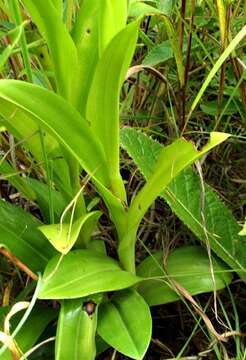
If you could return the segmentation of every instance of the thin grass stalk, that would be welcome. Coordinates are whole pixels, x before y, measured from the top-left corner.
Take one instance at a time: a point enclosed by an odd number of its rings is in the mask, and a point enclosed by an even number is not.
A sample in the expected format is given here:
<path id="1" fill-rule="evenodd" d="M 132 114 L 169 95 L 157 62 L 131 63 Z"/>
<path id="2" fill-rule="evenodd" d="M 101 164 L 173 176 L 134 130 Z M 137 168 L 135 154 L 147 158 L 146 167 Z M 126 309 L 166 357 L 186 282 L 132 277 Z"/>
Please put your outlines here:
<path id="1" fill-rule="evenodd" d="M 29 82 L 33 82 L 33 79 L 31 67 L 31 64 L 26 38 L 24 30 L 23 32 L 20 39 L 20 43 L 23 60 L 24 65 L 26 72 L 27 78 Z M 21 25 L 22 21 L 22 19 L 20 7 L 18 0 L 12 0 L 11 3 L 12 12 L 14 20 L 17 26 Z"/>
<path id="2" fill-rule="evenodd" d="M 216 2 L 218 15 L 219 25 L 221 37 L 221 47 L 220 51 L 222 54 L 227 45 L 228 31 L 228 10 L 225 5 L 224 0 L 217 0 Z M 218 104 L 217 119 L 220 115 L 220 114 L 222 106 L 223 97 L 225 84 L 225 79 L 226 63 L 223 63 L 222 68 L 221 66 L 220 79 L 218 97 Z"/>
<path id="3" fill-rule="evenodd" d="M 186 57 L 186 61 L 184 73 L 184 85 L 183 87 L 181 96 L 182 100 L 182 121 L 181 125 L 182 127 L 185 123 L 186 109 L 185 105 L 186 103 L 186 91 L 188 82 L 190 66 L 191 49 L 192 41 L 192 35 L 193 31 L 194 19 L 195 10 L 196 0 L 191 0 L 191 10 L 189 28 L 188 41 L 187 46 Z"/>

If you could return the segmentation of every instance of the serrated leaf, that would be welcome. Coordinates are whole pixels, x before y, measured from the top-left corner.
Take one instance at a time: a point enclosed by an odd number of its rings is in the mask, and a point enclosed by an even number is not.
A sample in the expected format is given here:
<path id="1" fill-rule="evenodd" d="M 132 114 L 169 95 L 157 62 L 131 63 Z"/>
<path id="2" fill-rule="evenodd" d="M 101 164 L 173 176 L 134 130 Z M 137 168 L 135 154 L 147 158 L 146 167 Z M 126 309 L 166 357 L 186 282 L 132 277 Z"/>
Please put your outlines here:
<path id="1" fill-rule="evenodd" d="M 238 236 L 240 228 L 235 219 L 229 210 L 215 193 L 210 186 L 205 185 L 205 206 L 204 213 L 206 221 L 206 230 L 212 250 L 220 257 L 242 277 L 246 279 L 246 255 L 245 250 L 246 239 Z M 200 241 L 204 241 L 205 237 L 204 228 L 200 210 L 201 188 L 199 176 L 189 168 L 178 175 L 161 195 L 180 219 L 190 228 Z M 140 170 L 147 179 L 151 176 L 157 159 L 162 148 L 161 144 L 149 138 L 143 134 L 132 129 L 123 129 L 121 133 L 121 141 L 122 145 L 133 159 Z"/>
<path id="2" fill-rule="evenodd" d="M 135 290 L 127 290 L 115 295 L 110 301 L 99 306 L 98 329 L 99 335 L 110 345 L 118 351 L 127 356 L 133 359 L 143 359 L 149 345 L 151 339 L 152 327 L 152 321 L 150 311 L 148 306 L 142 297 Z"/>
<path id="3" fill-rule="evenodd" d="M 111 258 L 89 250 L 77 250 L 71 251 L 59 263 L 60 256 L 57 256 L 52 259 L 47 266 L 41 282 L 41 287 L 39 295 L 39 299 L 69 299 L 83 297 L 102 292 L 120 290 L 131 286 L 139 282 L 140 278 L 121 269 L 118 263 Z"/>
<path id="4" fill-rule="evenodd" d="M 192 295 L 196 295 L 201 293 L 213 291 L 214 289 L 214 282 L 213 282 L 209 259 L 206 250 L 201 247 L 195 246 L 185 246 L 175 250 L 168 256 L 166 266 L 164 272 L 164 255 L 161 250 L 153 255 L 147 257 L 137 268 L 137 273 L 139 276 L 152 279 L 143 282 L 139 285 L 138 289 L 140 293 L 145 299 L 150 306 L 165 304 L 180 299 L 180 295 L 172 288 L 168 281 L 168 278 L 176 281 Z M 228 267 L 219 260 L 212 258 L 213 270 L 215 277 L 215 286 L 216 290 L 222 289 L 228 285 L 232 279 L 232 274 L 228 272 Z M 155 276 L 157 280 L 152 280 Z"/>
<path id="5" fill-rule="evenodd" d="M 227 139 L 231 135 L 217 132 L 212 132 L 210 135 L 210 140 L 199 152 L 192 143 L 187 141 L 183 137 L 175 141 L 170 145 L 161 148 L 161 149 L 156 162 L 152 170 L 152 174 L 148 179 L 146 183 L 133 200 L 129 210 L 129 215 L 131 223 L 136 224 L 140 222 L 148 208 L 158 196 L 180 172 L 214 147 Z"/>

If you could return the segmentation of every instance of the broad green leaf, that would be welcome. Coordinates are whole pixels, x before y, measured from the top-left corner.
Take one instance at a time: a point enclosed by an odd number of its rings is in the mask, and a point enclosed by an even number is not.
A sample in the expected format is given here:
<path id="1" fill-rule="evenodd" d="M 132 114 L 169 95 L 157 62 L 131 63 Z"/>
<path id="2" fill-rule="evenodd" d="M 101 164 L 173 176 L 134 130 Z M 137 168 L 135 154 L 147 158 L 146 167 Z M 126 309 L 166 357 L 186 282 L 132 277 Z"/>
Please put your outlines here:
<path id="1" fill-rule="evenodd" d="M 49 260 L 55 253 L 55 252 L 42 234 L 38 231 L 37 227 L 41 224 L 38 220 L 23 210 L 2 200 L 0 202 L 0 244 L 5 247 L 33 271 L 42 271 Z"/>
<path id="2" fill-rule="evenodd" d="M 127 0 L 122 0 L 118 1 L 112 0 L 102 0 L 100 3 L 100 13 L 99 34 L 100 38 L 99 43 L 99 51 L 101 56 L 108 45 L 113 38 L 118 33 L 125 27 L 127 19 Z"/>
<path id="3" fill-rule="evenodd" d="M 235 219 L 229 210 L 220 199 L 210 186 L 205 185 L 205 207 L 204 212 L 206 223 L 206 230 L 201 216 L 201 186 L 199 176 L 190 169 L 187 169 L 177 176 L 166 189 L 160 194 L 169 205 L 174 212 L 197 237 L 201 241 L 205 242 L 205 230 L 208 237 L 210 245 L 213 251 L 220 257 L 242 277 L 246 279 L 246 252 L 245 254 L 246 237 L 237 236 L 240 228 Z M 146 178 L 150 178 L 162 148 L 161 144 L 149 138 L 143 134 L 132 129 L 123 129 L 121 133 L 121 141 L 122 145 L 127 151 Z"/>
<path id="4" fill-rule="evenodd" d="M 149 207 L 159 195 L 180 172 L 216 146 L 227 139 L 231 135 L 223 133 L 215 132 L 211 133 L 209 142 L 199 152 L 194 145 L 183 138 L 176 140 L 172 144 L 161 149 L 155 165 L 153 169 L 152 174 L 148 179 L 146 183 L 134 199 L 129 210 L 129 217 L 132 218 L 131 223 L 136 224 L 140 222 Z"/>
<path id="5" fill-rule="evenodd" d="M 107 168 L 104 152 L 100 143 L 96 136 L 92 131 L 89 125 L 71 105 L 61 97 L 49 91 L 38 86 L 19 81 L 11 80 L 0 80 L 0 105 L 3 99 L 5 103 L 15 105 L 16 112 L 24 110 L 28 114 L 31 119 L 51 133 L 78 161 L 87 172 L 95 177 L 104 184 L 108 185 L 109 181 L 108 179 Z M 11 119 L 12 113 L 6 114 L 4 110 L 4 116 Z M 0 113 L 2 113 L 2 108 L 0 108 Z M 23 124 L 24 127 L 29 124 Z M 14 120 L 18 121 L 18 117 Z"/>
<path id="6" fill-rule="evenodd" d="M 64 223 L 44 225 L 40 226 L 39 229 L 46 237 L 56 250 L 66 255 L 71 249 L 74 245 L 78 238 L 81 231 L 83 232 L 83 227 L 86 226 L 87 222 L 95 219 L 98 220 L 98 214 L 100 217 L 101 213 L 99 212 L 92 212 L 82 216 L 78 219 L 72 223 Z"/>
<path id="7" fill-rule="evenodd" d="M 137 268 L 137 274 L 142 277 L 153 279 L 144 281 L 139 285 L 138 290 L 150 306 L 158 305 L 168 303 L 174 301 L 179 300 L 181 297 L 168 281 L 168 279 L 177 281 L 181 285 L 192 295 L 196 295 L 202 293 L 214 291 L 214 283 L 212 277 L 208 255 L 204 248 L 197 246 L 185 246 L 175 250 L 167 257 L 167 264 L 165 264 L 165 271 L 163 266 L 164 256 L 162 251 L 157 252 L 152 256 L 147 257 Z M 215 277 L 216 290 L 224 289 L 232 280 L 232 274 L 228 272 L 228 267 L 220 261 L 212 257 L 213 270 Z"/>
<path id="8" fill-rule="evenodd" d="M 95 74 L 88 99 L 87 112 L 86 117 L 91 124 L 92 130 L 102 142 L 105 152 L 110 173 L 111 187 L 116 196 L 125 201 L 125 189 L 119 171 L 119 102 L 120 90 L 123 83 L 135 49 L 137 38 L 139 22 L 137 21 L 130 24 L 117 35 L 113 39 L 105 51 L 96 68 Z"/>
<path id="9" fill-rule="evenodd" d="M 77 79 L 80 84 L 79 88 L 77 108 L 83 116 L 85 116 L 87 99 L 96 67 L 99 57 L 99 23 L 101 6 L 100 1 L 84 0 L 81 4 L 80 10 L 76 20 L 75 26 L 73 27 L 72 34 L 78 53 L 79 61 Z"/>
<path id="10" fill-rule="evenodd" d="M 24 4 L 30 13 L 33 20 L 36 24 L 47 42 L 53 62 L 58 93 L 71 102 L 75 96 L 77 89 L 76 77 L 77 73 L 78 65 L 77 51 L 74 43 L 59 13 L 51 0 L 23 0 Z"/>
<path id="11" fill-rule="evenodd" d="M 149 345 L 151 339 L 152 327 L 152 321 L 149 307 L 141 296 L 135 290 L 127 290 L 115 295 L 114 295 L 110 301 L 99 306 L 98 325 L 98 333 L 106 342 L 118 351 L 127 356 L 133 359 L 143 359 Z"/>
<path id="12" fill-rule="evenodd" d="M 37 305 L 32 311 L 29 317 L 24 325 L 17 335 L 15 339 L 19 349 L 24 353 L 31 349 L 35 344 L 49 323 L 57 317 L 57 310 L 50 308 L 44 308 Z M 9 350 L 7 350 L 1 354 L 1 360 L 11 360 L 13 359 Z M 18 315 L 13 318 L 11 322 L 12 325 L 11 330 L 18 324 L 19 317 Z"/>
<path id="13" fill-rule="evenodd" d="M 94 360 L 96 355 L 95 336 L 97 324 L 97 305 L 91 302 L 91 306 L 95 308 L 92 314 L 88 314 L 86 310 L 86 302 L 82 299 L 78 299 L 74 300 L 64 300 L 61 307 L 57 329 L 55 352 L 55 360 L 65 360 L 69 359 L 74 360 Z"/>
<path id="14" fill-rule="evenodd" d="M 39 299 L 69 299 L 83 297 L 102 292 L 113 291 L 123 289 L 132 286 L 141 280 L 138 277 L 122 270 L 117 262 L 110 258 L 101 254 L 88 250 L 74 250 L 76 251 L 71 251 L 59 262 L 60 256 L 56 256 L 51 260 L 46 268 L 41 284 L 41 289 L 39 295 Z"/>

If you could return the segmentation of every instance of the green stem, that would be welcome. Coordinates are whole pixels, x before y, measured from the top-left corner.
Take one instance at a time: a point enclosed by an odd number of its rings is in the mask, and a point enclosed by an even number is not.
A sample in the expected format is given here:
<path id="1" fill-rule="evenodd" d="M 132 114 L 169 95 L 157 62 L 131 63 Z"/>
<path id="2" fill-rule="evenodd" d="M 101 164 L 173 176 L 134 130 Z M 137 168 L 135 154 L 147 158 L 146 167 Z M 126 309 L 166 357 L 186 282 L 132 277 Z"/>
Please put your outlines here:
<path id="1" fill-rule="evenodd" d="M 119 241 L 118 252 L 119 259 L 122 266 L 125 270 L 134 274 L 136 273 L 135 258 L 135 246 L 137 235 L 137 227 L 129 229 L 127 226 L 126 228 L 122 229 L 123 231 L 118 232 Z"/>

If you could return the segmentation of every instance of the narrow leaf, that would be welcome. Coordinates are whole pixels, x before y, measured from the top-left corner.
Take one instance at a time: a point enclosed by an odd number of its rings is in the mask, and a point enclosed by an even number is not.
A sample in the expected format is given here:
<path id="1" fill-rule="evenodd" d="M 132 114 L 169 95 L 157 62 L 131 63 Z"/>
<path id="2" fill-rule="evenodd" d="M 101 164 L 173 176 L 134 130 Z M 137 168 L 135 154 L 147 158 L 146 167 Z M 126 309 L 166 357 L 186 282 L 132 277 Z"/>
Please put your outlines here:
<path id="1" fill-rule="evenodd" d="M 79 59 L 77 79 L 79 84 L 77 104 L 77 108 L 83 116 L 85 116 L 86 110 L 86 105 L 95 70 L 97 64 L 99 59 L 99 39 L 100 35 L 99 26 L 101 3 L 100 1 L 84 0 L 81 4 L 79 13 L 72 31 L 72 36 L 76 45 Z"/>
<path id="2" fill-rule="evenodd" d="M 102 0 L 100 7 L 100 24 L 99 26 L 100 42 L 99 46 L 100 50 L 100 54 L 102 54 L 108 45 L 115 35 L 119 32 L 125 27 L 127 19 L 127 0 L 122 0 L 118 1 L 112 0 Z"/>
<path id="3" fill-rule="evenodd" d="M 111 186 L 115 195 L 121 199 L 125 200 L 125 191 L 119 171 L 119 102 L 120 90 L 133 55 L 135 49 L 137 38 L 139 21 L 130 24 L 116 36 L 113 39 L 105 51 L 99 63 L 98 63 L 89 96 L 87 108 L 87 118 L 91 124 L 92 129 L 101 141 L 104 148 L 110 173 Z"/>
<path id="4" fill-rule="evenodd" d="M 47 42 L 53 62 L 55 73 L 57 88 L 58 91 L 65 99 L 72 100 L 77 89 L 76 86 L 76 76 L 78 63 L 77 52 L 76 48 L 68 31 L 57 9 L 54 5 L 53 0 L 42 0 L 38 1 L 34 0 L 23 0 L 24 5 L 26 6 L 31 15 L 33 20 L 36 24 Z"/>

